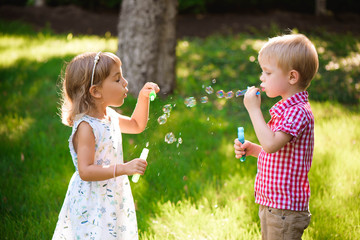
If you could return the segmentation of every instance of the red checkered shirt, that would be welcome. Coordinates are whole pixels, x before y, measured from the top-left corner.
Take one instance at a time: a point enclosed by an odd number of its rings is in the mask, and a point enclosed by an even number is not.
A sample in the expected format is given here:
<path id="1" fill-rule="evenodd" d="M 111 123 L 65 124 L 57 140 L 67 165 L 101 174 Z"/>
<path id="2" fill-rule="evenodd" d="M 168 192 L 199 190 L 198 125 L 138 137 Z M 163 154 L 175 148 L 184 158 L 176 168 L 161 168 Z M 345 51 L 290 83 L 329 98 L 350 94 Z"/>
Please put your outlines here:
<path id="1" fill-rule="evenodd" d="M 314 118 L 308 100 L 308 93 L 305 91 L 296 94 L 284 101 L 280 101 L 273 106 L 270 110 L 271 120 L 267 123 L 273 132 L 281 131 L 293 136 L 291 140 L 282 148 L 274 153 L 268 153 L 263 150 L 259 153 L 257 165 L 258 167 L 255 183 L 255 202 L 262 205 L 280 209 L 284 209 L 296 211 L 304 211 L 308 209 L 310 194 L 310 187 L 308 177 L 308 173 L 312 163 L 314 143 Z"/>

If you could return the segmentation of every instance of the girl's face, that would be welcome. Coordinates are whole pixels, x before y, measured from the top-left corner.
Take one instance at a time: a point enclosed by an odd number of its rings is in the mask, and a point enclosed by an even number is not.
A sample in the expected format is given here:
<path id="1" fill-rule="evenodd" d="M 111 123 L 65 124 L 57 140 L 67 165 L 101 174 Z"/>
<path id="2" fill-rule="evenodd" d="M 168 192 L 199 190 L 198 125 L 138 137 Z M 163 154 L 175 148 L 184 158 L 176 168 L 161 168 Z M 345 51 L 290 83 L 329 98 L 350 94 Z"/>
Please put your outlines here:
<path id="1" fill-rule="evenodd" d="M 277 62 L 269 57 L 270 58 L 265 58 L 260 62 L 261 70 L 262 68 L 262 73 L 260 77 L 261 82 L 262 82 L 260 86 L 262 89 L 262 91 L 265 91 L 268 97 L 273 98 L 279 96 L 280 96 L 284 99 L 288 97 L 288 93 L 290 85 L 289 82 L 289 74 L 285 72 L 277 66 Z"/>
<path id="2" fill-rule="evenodd" d="M 117 107 L 121 106 L 124 102 L 124 100 L 127 96 L 128 89 L 127 88 L 128 83 L 126 79 L 123 77 L 122 72 L 121 63 L 117 63 L 112 66 L 109 76 L 105 79 L 103 81 L 101 86 L 102 102 L 103 100 L 105 106 L 110 106 Z"/>

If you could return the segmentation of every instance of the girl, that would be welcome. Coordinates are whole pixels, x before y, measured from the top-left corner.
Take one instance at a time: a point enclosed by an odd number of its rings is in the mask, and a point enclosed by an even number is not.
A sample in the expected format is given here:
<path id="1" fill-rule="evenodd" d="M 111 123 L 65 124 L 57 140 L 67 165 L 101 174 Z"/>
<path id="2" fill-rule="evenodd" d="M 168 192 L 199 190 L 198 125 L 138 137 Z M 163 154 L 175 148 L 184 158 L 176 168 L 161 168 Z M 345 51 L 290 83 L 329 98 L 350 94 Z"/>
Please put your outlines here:
<path id="1" fill-rule="evenodd" d="M 123 162 L 122 140 L 121 133 L 140 133 L 146 128 L 149 110 L 149 95 L 151 91 L 160 92 L 159 87 L 154 83 L 147 82 L 139 93 L 138 101 L 131 118 L 119 114 L 108 106 L 120 107 L 123 103 L 128 91 L 127 87 L 128 81 L 122 76 L 121 61 L 116 55 L 107 52 L 85 53 L 77 56 L 67 65 L 63 79 L 62 100 L 62 122 L 68 126 L 72 126 L 72 132 L 69 141 L 70 151 L 76 170 L 71 179 L 52 239 L 138 239 L 135 209 L 129 181 L 127 175 L 132 175 L 136 173 L 144 174 L 147 164 L 145 160 L 136 158 L 126 163 Z"/>

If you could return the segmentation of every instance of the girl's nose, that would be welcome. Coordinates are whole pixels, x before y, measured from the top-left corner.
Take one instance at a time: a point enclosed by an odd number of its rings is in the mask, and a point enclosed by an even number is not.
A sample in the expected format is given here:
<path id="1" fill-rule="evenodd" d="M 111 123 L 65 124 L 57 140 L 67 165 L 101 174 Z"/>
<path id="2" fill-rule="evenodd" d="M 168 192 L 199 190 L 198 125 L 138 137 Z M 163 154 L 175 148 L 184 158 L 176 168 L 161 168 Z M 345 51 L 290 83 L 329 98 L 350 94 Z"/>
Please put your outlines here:
<path id="1" fill-rule="evenodd" d="M 124 77 L 123 80 L 124 78 L 123 85 L 125 87 L 127 87 L 128 83 L 128 82 Z"/>

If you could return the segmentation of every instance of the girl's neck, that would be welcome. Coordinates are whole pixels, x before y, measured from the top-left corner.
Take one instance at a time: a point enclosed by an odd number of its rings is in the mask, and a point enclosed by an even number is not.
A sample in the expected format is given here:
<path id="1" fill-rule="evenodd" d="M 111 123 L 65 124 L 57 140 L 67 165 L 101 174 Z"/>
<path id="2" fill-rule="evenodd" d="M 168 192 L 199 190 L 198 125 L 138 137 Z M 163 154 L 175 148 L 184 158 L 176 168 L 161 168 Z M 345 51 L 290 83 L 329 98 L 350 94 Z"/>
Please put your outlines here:
<path id="1" fill-rule="evenodd" d="M 101 120 L 106 119 L 108 118 L 106 110 L 106 108 L 102 110 L 96 109 L 92 109 L 86 114 L 90 116 Z"/>

